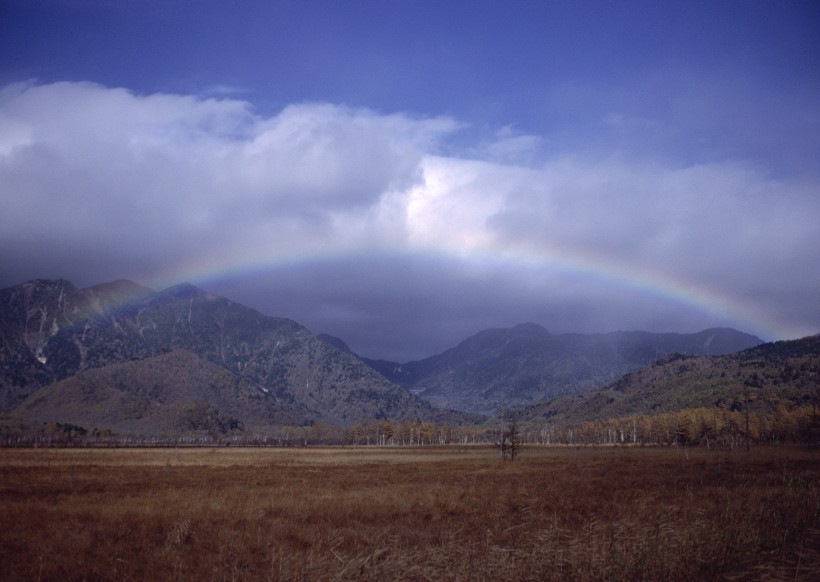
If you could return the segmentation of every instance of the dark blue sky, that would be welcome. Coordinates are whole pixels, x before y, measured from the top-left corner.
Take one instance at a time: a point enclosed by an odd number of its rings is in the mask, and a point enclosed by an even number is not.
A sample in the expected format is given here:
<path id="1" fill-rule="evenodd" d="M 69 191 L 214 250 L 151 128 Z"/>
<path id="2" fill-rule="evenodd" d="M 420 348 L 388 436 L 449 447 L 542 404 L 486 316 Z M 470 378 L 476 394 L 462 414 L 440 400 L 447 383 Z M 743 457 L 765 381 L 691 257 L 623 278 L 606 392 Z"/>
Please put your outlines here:
<path id="1" fill-rule="evenodd" d="M 559 112 L 549 97 L 564 87 L 597 93 L 594 100 L 603 100 L 657 75 L 717 78 L 730 82 L 745 79 L 752 88 L 815 96 L 819 60 L 817 23 L 820 11 L 816 2 L 572 2 L 424 1 L 337 2 L 333 1 L 221 2 L 204 0 L 38 1 L 3 0 L 0 42 L 0 69 L 5 82 L 33 78 L 42 81 L 87 80 L 140 92 L 198 93 L 228 87 L 245 92 L 256 106 L 277 109 L 296 101 L 325 101 L 382 110 L 451 115 L 500 125 L 519 124 L 527 131 L 548 131 L 580 116 L 588 115 L 587 103 L 562 103 Z M 647 95 L 630 95 L 642 109 L 648 102 L 662 110 L 671 98 L 658 87 L 646 87 Z"/>
<path id="2" fill-rule="evenodd" d="M 482 328 L 535 320 L 556 331 L 608 331 L 615 328 L 691 331 L 711 325 L 732 325 L 771 338 L 820 332 L 819 275 L 807 265 L 820 264 L 820 186 L 820 10 L 817 2 L 484 2 L 224 2 L 195 0 L 0 0 L 0 184 L 6 208 L 0 220 L 0 286 L 35 277 L 64 276 L 86 285 L 123 276 L 152 286 L 188 279 L 275 315 L 290 316 L 317 331 L 338 334 L 364 354 L 404 359 L 431 354 Z"/>

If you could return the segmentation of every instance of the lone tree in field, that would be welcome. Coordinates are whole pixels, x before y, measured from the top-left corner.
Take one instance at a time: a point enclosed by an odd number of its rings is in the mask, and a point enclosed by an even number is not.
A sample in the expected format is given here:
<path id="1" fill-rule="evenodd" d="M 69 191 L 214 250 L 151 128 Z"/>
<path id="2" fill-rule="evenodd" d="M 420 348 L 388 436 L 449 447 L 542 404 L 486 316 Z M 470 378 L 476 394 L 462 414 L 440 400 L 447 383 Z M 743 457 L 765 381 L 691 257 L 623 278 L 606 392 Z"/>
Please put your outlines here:
<path id="1" fill-rule="evenodd" d="M 499 457 L 503 462 L 509 455 L 509 460 L 514 461 L 517 457 L 520 451 L 521 445 L 521 437 L 518 422 L 518 413 L 509 410 L 502 412 L 499 416 L 499 425 L 497 443 L 499 450 Z"/>

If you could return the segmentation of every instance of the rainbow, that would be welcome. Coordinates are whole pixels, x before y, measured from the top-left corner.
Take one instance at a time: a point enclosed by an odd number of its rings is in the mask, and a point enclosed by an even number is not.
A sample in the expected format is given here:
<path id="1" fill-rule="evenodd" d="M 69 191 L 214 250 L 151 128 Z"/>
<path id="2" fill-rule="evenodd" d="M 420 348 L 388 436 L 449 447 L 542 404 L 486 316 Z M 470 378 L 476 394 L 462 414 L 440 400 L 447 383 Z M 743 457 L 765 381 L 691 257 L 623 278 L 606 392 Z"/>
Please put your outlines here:
<path id="1" fill-rule="evenodd" d="M 417 257 L 448 261 L 478 268 L 498 268 L 509 267 L 533 273 L 552 272 L 584 276 L 632 292 L 647 294 L 696 310 L 713 318 L 768 340 L 787 339 L 804 336 L 809 332 L 778 322 L 758 305 L 739 297 L 681 279 L 669 273 L 657 271 L 583 251 L 552 248 L 538 249 L 513 247 L 472 249 L 415 246 L 410 248 L 369 248 L 343 247 L 331 250 L 319 248 L 283 253 L 264 248 L 201 258 L 162 274 L 153 281 L 154 288 L 161 288 L 183 281 L 205 288 L 220 282 L 267 273 L 279 273 L 325 265 L 354 257 L 364 259 L 397 259 Z"/>

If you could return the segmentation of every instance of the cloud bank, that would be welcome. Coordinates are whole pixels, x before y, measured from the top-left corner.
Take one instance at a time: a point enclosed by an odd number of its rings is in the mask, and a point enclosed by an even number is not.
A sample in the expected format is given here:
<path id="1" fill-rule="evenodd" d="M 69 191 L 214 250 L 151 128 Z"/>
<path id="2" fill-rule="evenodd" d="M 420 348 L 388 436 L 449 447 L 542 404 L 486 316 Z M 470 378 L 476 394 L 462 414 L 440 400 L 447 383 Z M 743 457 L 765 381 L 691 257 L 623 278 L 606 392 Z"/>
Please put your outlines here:
<path id="1" fill-rule="evenodd" d="M 84 285 L 123 277 L 156 287 L 187 280 L 248 303 L 267 313 L 296 319 L 318 332 L 336 333 L 365 355 L 407 359 L 431 354 L 482 328 L 535 320 L 554 331 L 608 331 L 616 328 L 691 331 L 712 325 L 734 325 L 771 339 L 820 332 L 820 269 L 820 198 L 813 174 L 776 174 L 758 162 L 740 157 L 681 161 L 681 157 L 652 155 L 621 147 L 580 148 L 581 136 L 529 135 L 509 127 L 482 132 L 459 119 L 381 112 L 326 103 L 297 103 L 265 116 L 241 99 L 167 94 L 142 95 L 90 83 L 28 83 L 5 86 L 0 92 L 0 180 L 4 210 L 0 214 L 0 285 L 9 286 L 30 278 L 64 276 Z M 600 122 L 634 134 L 656 134 L 658 121 L 610 114 Z"/>

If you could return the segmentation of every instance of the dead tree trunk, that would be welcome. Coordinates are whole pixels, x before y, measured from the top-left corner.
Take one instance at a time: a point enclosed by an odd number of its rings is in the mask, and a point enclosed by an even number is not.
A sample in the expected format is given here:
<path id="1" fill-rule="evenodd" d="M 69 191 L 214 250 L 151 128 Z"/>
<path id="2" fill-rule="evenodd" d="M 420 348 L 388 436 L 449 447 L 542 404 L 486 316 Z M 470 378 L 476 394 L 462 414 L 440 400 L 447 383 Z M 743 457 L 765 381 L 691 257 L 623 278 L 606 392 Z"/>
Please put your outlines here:
<path id="1" fill-rule="evenodd" d="M 518 457 L 520 446 L 520 433 L 516 417 L 511 418 L 505 423 L 505 414 L 501 415 L 499 427 L 497 443 L 499 448 L 499 459 L 502 461 L 506 460 L 508 455 L 510 460 L 513 461 Z"/>

